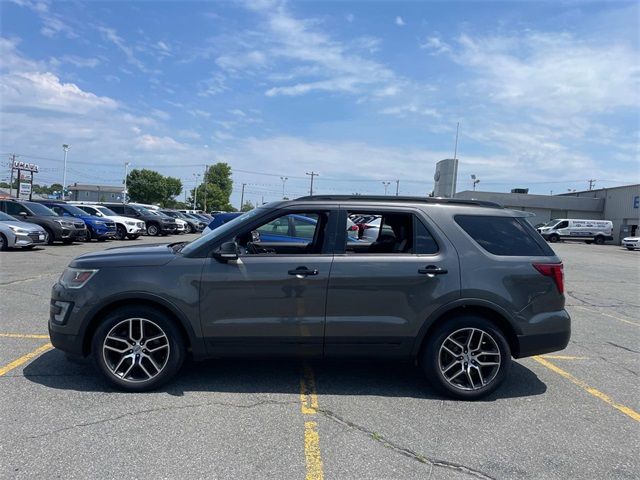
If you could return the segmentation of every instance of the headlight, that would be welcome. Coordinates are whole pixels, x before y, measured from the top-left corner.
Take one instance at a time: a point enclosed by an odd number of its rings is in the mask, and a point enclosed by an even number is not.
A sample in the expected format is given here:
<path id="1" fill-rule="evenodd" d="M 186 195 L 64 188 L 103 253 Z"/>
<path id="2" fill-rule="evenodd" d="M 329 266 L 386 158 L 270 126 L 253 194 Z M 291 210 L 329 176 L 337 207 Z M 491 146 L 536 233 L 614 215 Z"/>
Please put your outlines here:
<path id="1" fill-rule="evenodd" d="M 96 269 L 84 269 L 66 268 L 59 280 L 59 283 L 65 287 L 71 289 L 76 289 L 81 288 L 99 271 Z"/>
<path id="2" fill-rule="evenodd" d="M 107 223 L 103 221 L 95 221 L 95 224 L 98 225 L 104 225 Z"/>
<path id="3" fill-rule="evenodd" d="M 20 227 L 11 225 L 8 225 L 8 226 L 14 233 L 24 235 L 28 235 L 29 233 L 29 231 Z"/>
<path id="4" fill-rule="evenodd" d="M 135 226 L 136 224 L 136 222 L 132 221 L 126 221 L 125 224 L 131 226 Z"/>
<path id="5" fill-rule="evenodd" d="M 74 227 L 73 223 L 65 220 L 56 220 L 54 221 L 58 223 L 64 228 L 74 228 Z"/>

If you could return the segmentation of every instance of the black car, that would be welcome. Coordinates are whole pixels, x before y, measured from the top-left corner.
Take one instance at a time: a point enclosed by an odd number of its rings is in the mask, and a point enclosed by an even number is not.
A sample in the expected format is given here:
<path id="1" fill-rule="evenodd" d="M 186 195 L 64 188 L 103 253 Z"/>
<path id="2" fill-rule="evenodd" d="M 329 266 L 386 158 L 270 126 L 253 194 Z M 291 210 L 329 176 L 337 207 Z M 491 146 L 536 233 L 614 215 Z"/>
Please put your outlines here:
<path id="1" fill-rule="evenodd" d="M 166 235 L 176 233 L 177 225 L 175 221 L 171 217 L 156 215 L 145 208 L 137 205 L 133 205 L 117 203 L 104 203 L 104 205 L 114 212 L 120 215 L 141 220 L 145 222 L 147 235 L 151 236 Z"/>
<path id="2" fill-rule="evenodd" d="M 88 234 L 84 221 L 77 219 L 59 216 L 57 213 L 43 205 L 35 202 L 9 199 L 0 200 L 0 210 L 20 220 L 33 223 L 39 225 L 44 228 L 48 236 L 47 242 L 51 245 L 55 241 L 60 241 L 67 244 L 71 243 L 75 240 L 80 241 L 86 241 Z"/>

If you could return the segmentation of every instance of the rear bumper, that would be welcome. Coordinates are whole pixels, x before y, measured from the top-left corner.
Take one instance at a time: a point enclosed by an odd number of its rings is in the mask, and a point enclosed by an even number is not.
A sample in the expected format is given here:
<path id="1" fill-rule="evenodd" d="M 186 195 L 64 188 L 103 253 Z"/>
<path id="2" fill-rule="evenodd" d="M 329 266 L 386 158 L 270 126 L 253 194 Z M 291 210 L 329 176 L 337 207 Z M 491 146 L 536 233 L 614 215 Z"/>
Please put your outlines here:
<path id="1" fill-rule="evenodd" d="M 569 314 L 564 310 L 557 312 L 549 312 L 542 314 L 536 315 L 529 324 L 529 328 L 530 332 L 516 336 L 516 351 L 512 352 L 515 358 L 520 358 L 563 350 L 568 344 L 571 334 L 571 322 Z"/>
<path id="2" fill-rule="evenodd" d="M 54 347 L 66 353 L 76 356 L 84 356 L 83 347 L 83 343 L 78 335 L 72 335 L 52 330 L 51 326 L 49 326 L 49 335 L 51 343 Z"/>

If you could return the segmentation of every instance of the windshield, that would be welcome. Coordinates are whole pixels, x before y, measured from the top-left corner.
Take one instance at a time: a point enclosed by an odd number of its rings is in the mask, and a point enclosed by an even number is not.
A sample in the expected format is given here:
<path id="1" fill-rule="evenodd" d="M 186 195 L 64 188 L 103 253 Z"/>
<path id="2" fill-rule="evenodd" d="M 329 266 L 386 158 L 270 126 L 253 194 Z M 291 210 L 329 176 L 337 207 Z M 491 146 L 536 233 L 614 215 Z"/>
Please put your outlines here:
<path id="1" fill-rule="evenodd" d="M 545 224 L 543 227 L 551 227 L 555 225 L 560 221 L 556 219 L 552 219 L 552 220 Z"/>
<path id="2" fill-rule="evenodd" d="M 99 212 L 106 216 L 117 216 L 117 214 L 111 210 L 105 207 L 95 207 Z"/>
<path id="3" fill-rule="evenodd" d="M 68 204 L 64 205 L 64 210 L 71 215 L 75 217 L 85 216 L 89 215 L 87 212 L 77 207 L 72 205 Z"/>
<path id="4" fill-rule="evenodd" d="M 25 202 L 24 205 L 30 209 L 33 213 L 38 216 L 59 216 L 54 211 L 41 204 L 32 202 Z"/>
<path id="5" fill-rule="evenodd" d="M 223 237 L 233 230 L 238 226 L 246 221 L 248 221 L 265 213 L 267 210 L 263 208 L 255 208 L 254 210 L 244 213 L 206 234 L 191 242 L 182 249 L 182 252 L 186 254 L 195 250 L 201 246 L 217 238 Z"/>
<path id="6" fill-rule="evenodd" d="M 155 213 L 143 207 L 135 206 L 131 205 L 131 209 L 132 208 L 142 215 L 146 215 L 147 216 L 151 215 L 155 215 Z"/>
<path id="7" fill-rule="evenodd" d="M 0 221 L 17 221 L 16 218 L 10 216 L 5 213 L 0 211 Z"/>

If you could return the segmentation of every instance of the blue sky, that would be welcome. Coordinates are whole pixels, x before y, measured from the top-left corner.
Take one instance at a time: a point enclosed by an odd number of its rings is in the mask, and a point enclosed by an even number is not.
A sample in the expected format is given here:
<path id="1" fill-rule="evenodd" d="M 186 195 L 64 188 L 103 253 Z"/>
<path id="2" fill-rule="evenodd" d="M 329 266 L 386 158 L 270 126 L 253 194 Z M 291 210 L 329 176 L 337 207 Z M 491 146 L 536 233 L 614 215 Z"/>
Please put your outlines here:
<path id="1" fill-rule="evenodd" d="M 306 194 L 309 170 L 321 173 L 315 183 L 319 193 L 384 193 L 382 182 L 400 180 L 401 194 L 425 194 L 433 189 L 434 163 L 453 154 L 456 123 L 461 121 L 459 190 L 470 189 L 470 173 L 481 178 L 480 190 L 507 191 L 513 187 L 528 187 L 536 193 L 561 193 L 570 188 L 585 189 L 589 178 L 597 179 L 596 187 L 640 181 L 638 104 L 640 100 L 639 9 L 637 2 L 275 2 L 56 2 L 21 0 L 1 3 L 0 40 L 0 152 L 4 161 L 12 151 L 41 164 L 40 182 L 62 181 L 62 143 L 70 143 L 68 178 L 70 182 L 120 184 L 125 160 L 182 178 L 188 188 L 205 164 L 226 160 L 234 169 L 234 204 L 239 202 L 239 185 L 245 182 L 248 200 L 274 200 L 282 195 L 281 176 L 287 176 L 286 191 L 289 196 Z"/>

